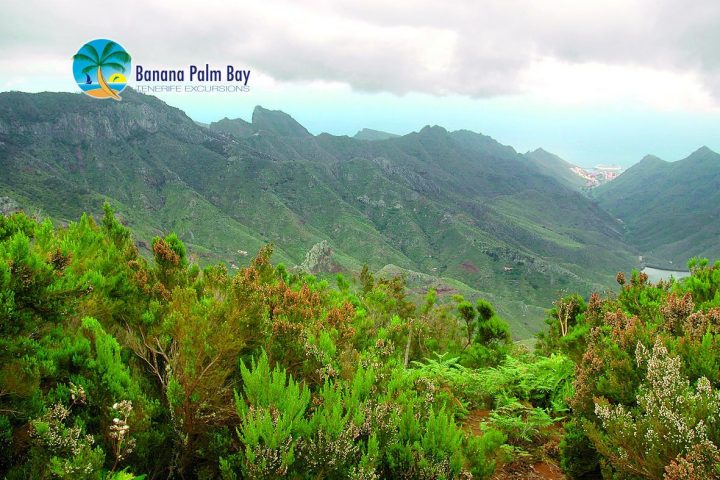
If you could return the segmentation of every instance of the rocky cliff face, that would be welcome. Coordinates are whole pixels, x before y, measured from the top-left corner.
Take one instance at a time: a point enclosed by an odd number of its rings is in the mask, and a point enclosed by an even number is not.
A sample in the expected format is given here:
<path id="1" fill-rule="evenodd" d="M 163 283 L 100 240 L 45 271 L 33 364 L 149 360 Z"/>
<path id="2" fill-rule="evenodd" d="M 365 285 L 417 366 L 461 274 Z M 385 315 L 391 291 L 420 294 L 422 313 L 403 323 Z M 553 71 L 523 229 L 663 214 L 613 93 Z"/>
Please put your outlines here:
<path id="1" fill-rule="evenodd" d="M 194 143 L 203 142 L 211 136 L 208 131 L 198 126 L 180 110 L 170 107 L 158 100 L 127 89 L 123 96 L 123 101 L 113 105 L 106 102 L 83 98 L 81 94 L 40 94 L 40 105 L 27 103 L 23 97 L 14 98 L 23 94 L 12 92 L 0 94 L 0 135 L 19 135 L 29 137 L 55 138 L 71 144 L 76 144 L 92 139 L 112 140 L 127 139 L 137 135 L 152 134 L 162 131 L 167 131 Z M 60 101 L 42 102 L 45 95 L 60 96 Z"/>
<path id="2" fill-rule="evenodd" d="M 21 206 L 15 201 L 9 197 L 0 197 L 0 215 L 8 215 L 22 210 Z"/>
<path id="3" fill-rule="evenodd" d="M 299 267 L 301 270 L 312 274 L 332 272 L 337 270 L 338 266 L 333 262 L 332 255 L 333 253 L 331 248 L 326 240 L 323 240 L 315 244 L 307 253 L 303 262 Z"/>

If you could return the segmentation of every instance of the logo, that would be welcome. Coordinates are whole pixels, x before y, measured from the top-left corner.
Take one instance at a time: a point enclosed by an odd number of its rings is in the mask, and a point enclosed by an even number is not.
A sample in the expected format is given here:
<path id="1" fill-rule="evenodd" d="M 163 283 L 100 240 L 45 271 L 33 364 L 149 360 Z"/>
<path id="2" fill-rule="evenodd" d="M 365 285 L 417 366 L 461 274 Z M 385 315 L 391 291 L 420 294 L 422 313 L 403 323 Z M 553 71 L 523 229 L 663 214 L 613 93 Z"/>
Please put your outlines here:
<path id="1" fill-rule="evenodd" d="M 95 39 L 83 45 L 73 57 L 73 75 L 79 87 L 85 94 L 95 98 L 104 99 L 111 98 L 115 100 L 121 100 L 120 94 L 127 84 L 126 71 L 129 75 L 131 68 L 131 56 L 116 42 L 106 39 Z"/>

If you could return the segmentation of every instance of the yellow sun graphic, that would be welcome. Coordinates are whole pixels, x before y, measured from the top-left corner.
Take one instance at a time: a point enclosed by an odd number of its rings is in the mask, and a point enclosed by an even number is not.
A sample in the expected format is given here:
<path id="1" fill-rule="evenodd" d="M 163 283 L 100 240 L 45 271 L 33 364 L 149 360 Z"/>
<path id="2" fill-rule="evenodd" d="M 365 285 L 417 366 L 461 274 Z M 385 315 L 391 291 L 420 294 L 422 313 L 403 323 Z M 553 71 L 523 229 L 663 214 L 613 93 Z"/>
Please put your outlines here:
<path id="1" fill-rule="evenodd" d="M 111 83 L 127 83 L 126 77 L 121 73 L 115 73 L 110 76 L 110 77 L 108 81 Z"/>

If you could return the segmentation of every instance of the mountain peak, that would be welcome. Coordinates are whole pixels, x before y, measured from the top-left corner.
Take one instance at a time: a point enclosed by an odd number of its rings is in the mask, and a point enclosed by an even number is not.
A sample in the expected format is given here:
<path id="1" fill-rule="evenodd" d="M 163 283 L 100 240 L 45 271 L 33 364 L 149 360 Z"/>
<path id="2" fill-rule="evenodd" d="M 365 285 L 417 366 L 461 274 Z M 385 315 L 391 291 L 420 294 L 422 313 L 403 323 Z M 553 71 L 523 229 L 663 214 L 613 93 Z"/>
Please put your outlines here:
<path id="1" fill-rule="evenodd" d="M 540 147 L 534 150 L 528 152 L 524 154 L 525 157 L 530 158 L 536 160 L 549 161 L 553 161 L 561 163 L 564 165 L 571 165 L 570 163 L 563 159 L 559 156 Z"/>
<path id="2" fill-rule="evenodd" d="M 687 165 L 691 168 L 697 170 L 704 170 L 716 168 L 720 163 L 720 155 L 706 146 L 704 146 L 690 154 L 687 158 L 675 163 L 682 165 Z"/>
<path id="3" fill-rule="evenodd" d="M 420 137 L 439 137 L 447 135 L 448 131 L 443 127 L 437 125 L 431 126 L 426 124 L 419 132 Z"/>
<path id="4" fill-rule="evenodd" d="M 260 106 L 256 106 L 252 115 L 252 124 L 256 130 L 278 136 L 293 137 L 308 137 L 312 136 L 305 128 L 292 117 L 286 113 L 279 110 L 272 110 L 266 109 Z"/>
<path id="5" fill-rule="evenodd" d="M 253 125 L 240 118 L 232 119 L 226 117 L 216 122 L 212 122 L 209 126 L 210 129 L 220 131 L 234 135 L 238 137 L 248 137 L 254 134 L 255 132 Z"/>
<path id="6" fill-rule="evenodd" d="M 444 127 L 437 125 L 429 126 L 431 125 L 427 125 L 422 128 L 420 132 L 430 132 L 447 133 L 447 131 Z"/>
<path id="7" fill-rule="evenodd" d="M 544 173 L 551 176 L 562 183 L 571 188 L 576 189 L 584 187 L 588 184 L 589 179 L 586 172 L 579 167 L 565 160 L 559 156 L 542 148 L 538 148 L 532 151 L 529 151 L 522 156 L 527 159 Z"/>
<path id="8" fill-rule="evenodd" d="M 353 138 L 360 140 L 366 140 L 373 141 L 384 140 L 392 138 L 396 138 L 400 136 L 400 135 L 378 130 L 367 128 L 363 128 L 355 134 Z"/>
<path id="9" fill-rule="evenodd" d="M 656 156 L 651 154 L 647 154 L 642 158 L 640 162 L 638 162 L 638 165 L 643 164 L 647 165 L 651 164 L 660 163 L 667 163 L 666 161 Z"/>
<path id="10" fill-rule="evenodd" d="M 715 156 L 719 154 L 706 146 L 702 146 L 690 155 L 689 158 L 693 157 L 702 156 L 704 157 L 710 155 L 711 155 Z"/>
<path id="11" fill-rule="evenodd" d="M 534 150 L 530 151 L 529 151 L 524 155 L 551 155 L 556 157 L 557 155 L 551 153 L 541 147 L 539 147 Z"/>

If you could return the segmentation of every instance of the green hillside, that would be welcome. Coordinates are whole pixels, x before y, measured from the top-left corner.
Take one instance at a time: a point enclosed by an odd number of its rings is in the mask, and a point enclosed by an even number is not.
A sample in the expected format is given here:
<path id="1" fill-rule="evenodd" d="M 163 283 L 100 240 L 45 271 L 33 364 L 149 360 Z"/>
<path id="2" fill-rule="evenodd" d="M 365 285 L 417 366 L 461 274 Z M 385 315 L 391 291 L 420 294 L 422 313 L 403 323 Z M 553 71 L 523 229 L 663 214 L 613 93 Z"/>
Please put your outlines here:
<path id="1" fill-rule="evenodd" d="M 61 222 L 87 211 L 99 213 L 103 200 L 109 200 L 137 235 L 142 248 L 154 236 L 174 230 L 201 263 L 218 262 L 239 266 L 247 264 L 246 252 L 255 252 L 268 241 L 276 245 L 275 259 L 291 266 L 301 264 L 313 245 L 326 240 L 332 252 L 332 271 L 358 272 L 364 263 L 376 272 L 390 264 L 409 272 L 460 282 L 475 291 L 492 293 L 516 336 L 525 338 L 540 328 L 541 312 L 563 289 L 587 294 L 610 284 L 616 271 L 632 268 L 635 255 L 623 244 L 621 224 L 601 208 L 513 150 L 484 135 L 466 131 L 449 132 L 437 125 L 400 137 L 370 142 L 325 134 L 314 136 L 287 114 L 257 107 L 250 121 L 224 119 L 205 128 L 156 98 L 126 91 L 122 102 L 102 103 L 77 94 L 51 93 L 0 93 L 0 196 L 8 197 L 31 211 L 37 210 Z"/>
<path id="2" fill-rule="evenodd" d="M 720 202 L 720 155 L 704 146 L 682 161 L 668 162 L 653 156 L 646 157 L 615 180 L 600 187 L 593 192 L 602 206 L 625 223 L 628 239 L 650 262 L 668 266 L 669 262 L 682 267 L 692 255 L 720 259 L 720 211 L 717 206 Z"/>
<path id="3" fill-rule="evenodd" d="M 586 180 L 572 170 L 575 166 L 556 155 L 541 148 L 527 152 L 524 156 L 540 168 L 546 172 L 553 175 L 557 180 L 574 189 L 580 189 L 585 186 Z"/>

